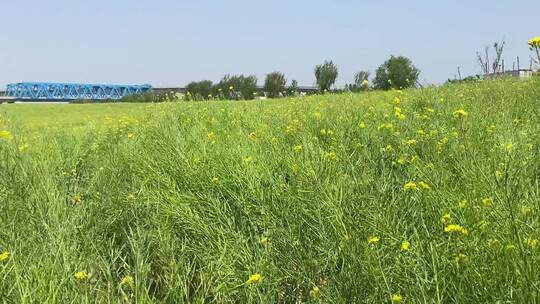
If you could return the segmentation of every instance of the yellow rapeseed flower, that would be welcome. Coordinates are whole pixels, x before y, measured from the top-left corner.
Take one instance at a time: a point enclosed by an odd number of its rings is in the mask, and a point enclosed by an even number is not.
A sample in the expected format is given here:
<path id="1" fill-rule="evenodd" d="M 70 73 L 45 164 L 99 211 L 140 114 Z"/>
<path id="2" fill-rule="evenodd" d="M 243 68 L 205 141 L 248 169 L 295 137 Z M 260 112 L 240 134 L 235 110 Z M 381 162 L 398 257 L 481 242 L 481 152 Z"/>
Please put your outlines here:
<path id="1" fill-rule="evenodd" d="M 261 245 L 266 246 L 268 243 L 268 238 L 266 237 L 262 237 L 259 242 Z"/>
<path id="2" fill-rule="evenodd" d="M 359 128 L 362 129 L 366 128 L 366 126 L 364 122 L 360 122 L 358 125 Z"/>
<path id="3" fill-rule="evenodd" d="M 393 303 L 402 303 L 403 301 L 403 297 L 401 295 L 397 294 L 393 294 L 391 297 L 392 304 Z"/>
<path id="4" fill-rule="evenodd" d="M 123 277 L 121 281 L 121 285 L 132 285 L 134 281 L 133 277 L 128 275 L 124 277 Z"/>
<path id="5" fill-rule="evenodd" d="M 23 152 L 27 150 L 30 146 L 28 143 L 22 143 L 24 144 L 21 144 L 18 146 L 18 150 L 21 152 Z"/>
<path id="6" fill-rule="evenodd" d="M 525 244 L 529 246 L 532 249 L 534 249 L 538 247 L 539 241 L 538 239 L 528 238 L 525 240 Z"/>
<path id="7" fill-rule="evenodd" d="M 213 183 L 217 183 L 219 181 L 219 177 L 213 177 L 212 180 Z"/>
<path id="8" fill-rule="evenodd" d="M 336 160 L 337 156 L 335 152 L 327 152 L 326 154 L 325 152 L 325 158 L 328 160 L 332 160 L 330 161 Z"/>
<path id="9" fill-rule="evenodd" d="M 79 271 L 74 274 L 74 278 L 79 282 L 83 282 L 87 280 L 88 278 L 89 277 L 87 272 L 83 271 Z"/>
<path id="10" fill-rule="evenodd" d="M 431 189 L 429 185 L 430 184 L 425 183 L 427 182 L 421 181 L 417 183 L 419 184 L 417 185 L 421 188 L 419 189 L 427 190 Z"/>
<path id="11" fill-rule="evenodd" d="M 468 235 L 468 230 L 461 226 L 456 224 L 450 224 L 444 228 L 444 231 L 448 233 L 453 233 L 465 235 Z"/>
<path id="12" fill-rule="evenodd" d="M 297 145 L 293 147 L 294 152 L 298 153 L 302 151 L 303 147 L 301 144 L 299 145 Z"/>
<path id="13" fill-rule="evenodd" d="M 540 48 L 540 37 L 536 37 L 534 38 L 533 38 L 528 41 L 528 45 L 533 48 Z"/>
<path id="14" fill-rule="evenodd" d="M 416 184 L 417 183 L 411 182 L 409 182 L 404 185 L 404 191 L 418 190 L 418 188 Z"/>
<path id="15" fill-rule="evenodd" d="M 444 224 L 450 223 L 451 219 L 451 215 L 448 213 L 447 213 L 443 215 L 440 220 L 441 223 Z"/>
<path id="16" fill-rule="evenodd" d="M 457 118 L 463 118 L 468 116 L 468 113 L 463 109 L 459 109 L 453 112 L 453 116 Z"/>
<path id="17" fill-rule="evenodd" d="M 315 298 L 319 296 L 320 292 L 320 288 L 316 286 L 315 286 L 311 289 L 310 294 L 311 296 Z"/>
<path id="18" fill-rule="evenodd" d="M 409 241 L 403 241 L 401 245 L 401 251 L 405 251 L 407 252 L 411 250 L 411 245 Z"/>
<path id="19" fill-rule="evenodd" d="M 415 145 L 419 142 L 418 141 L 414 139 L 410 139 L 406 141 L 406 144 L 410 146 Z"/>
<path id="20" fill-rule="evenodd" d="M 253 157 L 251 156 L 245 156 L 244 158 L 244 162 L 247 163 L 249 163 L 253 161 Z"/>
<path id="21" fill-rule="evenodd" d="M 367 87 L 369 86 L 369 81 L 366 79 L 365 78 L 362 82 L 362 86 L 366 88 Z"/>
<path id="22" fill-rule="evenodd" d="M 246 285 L 250 285 L 255 284 L 262 282 L 263 278 L 263 277 L 260 273 L 256 273 L 251 275 L 250 276 L 246 282 L 245 283 Z"/>
<path id="23" fill-rule="evenodd" d="M 492 203 L 493 202 L 491 198 L 487 197 L 485 199 L 484 197 L 481 201 L 482 205 L 488 207 L 486 206 L 490 206 Z"/>
<path id="24" fill-rule="evenodd" d="M 3 262 L 7 260 L 8 258 L 9 260 L 10 253 L 7 251 L 5 251 L 1 253 L 0 256 L 0 262 Z"/>
<path id="25" fill-rule="evenodd" d="M 8 140 L 12 140 L 13 138 L 12 134 L 8 131 L 6 130 L 2 130 L 4 131 L 0 131 L 0 139 Z"/>
<path id="26" fill-rule="evenodd" d="M 379 243 L 380 239 L 378 236 L 371 236 L 368 240 L 368 244 L 371 245 L 375 245 Z"/>
<path id="27" fill-rule="evenodd" d="M 209 132 L 207 135 L 208 140 L 213 144 L 217 143 L 216 142 L 216 137 L 214 133 L 215 132 Z"/>

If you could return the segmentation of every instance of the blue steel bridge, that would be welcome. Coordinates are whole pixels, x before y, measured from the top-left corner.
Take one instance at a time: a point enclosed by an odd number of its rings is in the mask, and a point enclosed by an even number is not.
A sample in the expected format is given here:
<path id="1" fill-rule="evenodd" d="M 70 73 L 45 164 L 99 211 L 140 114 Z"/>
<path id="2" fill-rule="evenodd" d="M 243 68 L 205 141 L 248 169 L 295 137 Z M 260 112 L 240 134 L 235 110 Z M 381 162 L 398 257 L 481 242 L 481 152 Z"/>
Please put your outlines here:
<path id="1" fill-rule="evenodd" d="M 15 100 L 30 101 L 66 101 L 82 99 L 83 100 L 106 100 L 108 99 L 117 100 L 129 95 L 140 94 L 150 91 L 153 88 L 149 85 L 121 85 L 99 84 L 85 84 L 63 83 L 24 82 L 20 83 L 8 84 L 4 96 Z"/>

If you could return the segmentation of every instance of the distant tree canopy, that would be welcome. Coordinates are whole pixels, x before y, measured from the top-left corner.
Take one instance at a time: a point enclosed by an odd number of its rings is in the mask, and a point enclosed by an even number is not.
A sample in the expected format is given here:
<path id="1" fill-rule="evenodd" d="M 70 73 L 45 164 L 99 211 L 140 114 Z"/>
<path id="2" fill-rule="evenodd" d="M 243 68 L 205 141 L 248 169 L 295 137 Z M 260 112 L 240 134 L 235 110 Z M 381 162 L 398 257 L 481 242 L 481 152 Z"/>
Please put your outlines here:
<path id="1" fill-rule="evenodd" d="M 336 65 L 331 61 L 326 61 L 322 64 L 316 66 L 315 70 L 315 74 L 317 85 L 321 91 L 329 90 L 336 81 L 338 74 L 338 69 Z"/>
<path id="2" fill-rule="evenodd" d="M 375 78 L 373 82 L 376 89 L 386 90 L 395 89 L 401 89 L 415 87 L 419 77 L 420 71 L 412 64 L 411 60 L 403 56 L 392 56 L 377 69 Z"/>
<path id="3" fill-rule="evenodd" d="M 286 84 L 286 80 L 284 74 L 279 72 L 272 72 L 266 76 L 264 87 L 264 91 L 268 93 L 268 97 L 272 98 L 276 98 L 279 97 L 282 92 L 284 92 Z"/>
<path id="4" fill-rule="evenodd" d="M 186 87 L 186 91 L 189 92 L 189 98 L 195 100 L 203 100 L 212 99 L 213 85 L 212 81 L 208 80 L 202 80 L 204 81 L 193 82 L 189 83 Z"/>
<path id="5" fill-rule="evenodd" d="M 255 97 L 257 90 L 257 77 L 252 75 L 251 76 L 237 75 L 234 76 L 226 75 L 220 80 L 220 82 L 214 86 L 214 93 L 221 98 L 240 99 L 245 99 L 247 100 L 252 99 Z"/>
<path id="6" fill-rule="evenodd" d="M 178 100 L 178 98 L 175 92 L 159 92 L 161 93 L 151 91 L 140 94 L 127 95 L 119 100 L 120 102 L 133 103 L 155 103 L 171 101 Z M 86 100 L 79 101 L 74 102 L 76 103 L 80 103 L 93 102 Z M 112 100 L 104 101 L 105 102 L 117 102 Z"/>

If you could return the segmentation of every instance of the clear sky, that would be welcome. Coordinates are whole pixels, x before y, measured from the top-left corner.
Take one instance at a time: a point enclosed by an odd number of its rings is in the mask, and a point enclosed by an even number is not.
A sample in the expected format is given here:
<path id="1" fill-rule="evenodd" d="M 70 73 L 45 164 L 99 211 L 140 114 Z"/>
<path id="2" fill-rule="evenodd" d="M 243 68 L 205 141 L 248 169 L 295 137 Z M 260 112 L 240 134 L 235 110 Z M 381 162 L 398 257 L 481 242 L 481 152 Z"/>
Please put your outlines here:
<path id="1" fill-rule="evenodd" d="M 506 67 L 511 68 L 516 56 L 520 56 L 522 65 L 528 67 L 529 51 L 526 41 L 535 36 L 540 36 L 540 0 L 428 0 L 390 1 L 337 0 L 333 1 L 277 0 L 268 1 L 246 0 L 213 1 L 207 0 L 188 1 L 180 0 L 16 0 L 0 0 L 0 90 L 9 82 L 31 81 L 151 84 L 155 86 L 182 86 L 193 80 L 209 79 L 217 82 L 224 74 L 256 74 L 261 85 L 265 74 L 276 70 L 284 73 L 289 80 L 296 79 L 302 85 L 314 84 L 313 67 L 326 59 L 332 59 L 339 67 L 338 84 L 350 83 L 358 70 L 374 70 L 392 54 L 409 56 L 421 71 L 421 83 L 440 83 L 456 74 L 457 66 L 461 67 L 463 75 L 480 73 L 475 58 L 476 51 L 497 40 L 505 40 L 507 44 L 505 52 Z"/>

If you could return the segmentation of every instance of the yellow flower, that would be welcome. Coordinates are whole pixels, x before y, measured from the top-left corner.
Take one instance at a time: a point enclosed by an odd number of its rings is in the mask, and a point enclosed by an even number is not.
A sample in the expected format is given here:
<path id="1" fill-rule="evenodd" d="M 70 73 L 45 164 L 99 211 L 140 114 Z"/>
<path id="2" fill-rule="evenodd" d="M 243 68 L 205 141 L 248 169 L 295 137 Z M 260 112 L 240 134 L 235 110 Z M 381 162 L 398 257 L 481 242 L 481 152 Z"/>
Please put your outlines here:
<path id="1" fill-rule="evenodd" d="M 371 245 L 375 245 L 379 243 L 380 239 L 378 236 L 371 236 L 368 240 L 368 244 Z"/>
<path id="2" fill-rule="evenodd" d="M 448 233 L 453 233 L 465 235 L 468 235 L 468 230 L 461 226 L 456 224 L 450 224 L 444 228 L 444 231 Z"/>
<path id="3" fill-rule="evenodd" d="M 133 277 L 128 275 L 128 276 L 123 277 L 121 281 L 121 285 L 132 285 L 134 281 Z"/>
<path id="4" fill-rule="evenodd" d="M 522 206 L 520 209 L 520 211 L 521 215 L 526 216 L 533 211 L 532 210 L 530 207 L 526 206 Z"/>
<path id="5" fill-rule="evenodd" d="M 298 153 L 302 151 L 303 147 L 301 144 L 299 145 L 297 145 L 293 147 L 294 152 Z"/>
<path id="6" fill-rule="evenodd" d="M 364 122 L 360 122 L 358 125 L 359 128 L 362 129 L 366 128 L 366 126 Z"/>
<path id="7" fill-rule="evenodd" d="M 418 181 L 418 185 L 421 189 L 425 190 L 427 190 L 431 189 L 429 185 L 425 182 L 421 181 L 419 183 Z"/>
<path id="8" fill-rule="evenodd" d="M 463 109 L 459 109 L 453 112 L 453 116 L 457 118 L 463 117 L 463 118 L 468 116 L 468 113 Z"/>
<path id="9" fill-rule="evenodd" d="M 314 286 L 310 292 L 310 295 L 315 298 L 319 296 L 320 292 L 320 288 L 316 286 Z"/>
<path id="10" fill-rule="evenodd" d="M 540 48 L 540 37 L 536 37 L 534 38 L 533 38 L 528 41 L 528 45 L 533 48 Z"/>
<path id="11" fill-rule="evenodd" d="M 23 143 L 25 144 L 21 144 L 18 146 L 18 150 L 21 152 L 23 152 L 27 150 L 28 149 L 30 145 L 27 143 Z"/>
<path id="12" fill-rule="evenodd" d="M 528 238 L 525 241 L 525 243 L 530 247 L 532 248 L 530 249 L 536 249 L 534 248 L 538 247 L 539 240 L 538 239 Z"/>
<path id="13" fill-rule="evenodd" d="M 492 203 L 492 199 L 488 197 L 487 198 L 483 198 L 481 201 L 482 205 L 488 207 L 486 206 L 490 206 Z"/>
<path id="14" fill-rule="evenodd" d="M 409 182 L 404 185 L 404 191 L 417 190 L 418 190 L 418 189 L 417 185 L 413 182 Z"/>
<path id="15" fill-rule="evenodd" d="M 230 90 L 232 91 L 234 88 L 233 86 L 230 86 L 229 89 Z"/>
<path id="16" fill-rule="evenodd" d="M 497 170 L 495 172 L 495 176 L 499 178 L 500 177 L 502 177 L 503 173 L 501 171 Z"/>
<path id="17" fill-rule="evenodd" d="M 208 140 L 213 144 L 217 143 L 216 142 L 216 137 L 214 133 L 215 132 L 209 132 L 207 135 Z"/>
<path id="18" fill-rule="evenodd" d="M 465 209 L 467 206 L 467 200 L 462 200 L 458 203 L 458 207 L 461 209 Z"/>
<path id="19" fill-rule="evenodd" d="M 263 278 L 262 274 L 256 273 L 251 275 L 250 276 L 246 282 L 244 283 L 248 285 L 255 284 L 262 282 Z"/>
<path id="20" fill-rule="evenodd" d="M 9 258 L 10 254 L 8 251 L 5 251 L 1 253 L 0 256 L 0 262 L 4 262 L 5 261 Z"/>
<path id="21" fill-rule="evenodd" d="M 87 272 L 83 271 L 79 271 L 75 273 L 74 276 L 77 281 L 80 282 L 86 281 L 88 278 L 89 277 Z"/>
<path id="22" fill-rule="evenodd" d="M 259 243 L 264 246 L 266 246 L 268 243 L 268 238 L 266 237 L 264 237 L 260 239 Z"/>
<path id="23" fill-rule="evenodd" d="M 508 252 L 511 252 L 515 250 L 516 248 L 516 246 L 512 244 L 508 244 L 505 246 L 505 250 Z"/>
<path id="24" fill-rule="evenodd" d="M 462 253 L 457 254 L 454 258 L 454 262 L 455 260 L 456 264 L 464 263 L 468 261 L 468 256 Z"/>
<path id="25" fill-rule="evenodd" d="M 393 294 L 391 298 L 392 303 L 402 303 L 403 301 L 403 297 L 401 295 L 397 294 Z"/>
<path id="26" fill-rule="evenodd" d="M 512 143 L 509 143 L 505 145 L 505 149 L 509 152 L 511 152 L 513 150 L 514 146 Z"/>
<path id="27" fill-rule="evenodd" d="M 127 136 L 129 139 L 133 138 L 134 136 L 134 134 L 132 133 L 128 133 Z"/>
<path id="28" fill-rule="evenodd" d="M 365 78 L 362 82 L 362 86 L 364 87 L 368 87 L 369 85 L 369 81 L 366 79 Z"/>
<path id="29" fill-rule="evenodd" d="M 401 251 L 407 251 L 407 252 L 411 250 L 410 247 L 411 246 L 409 241 L 403 241 L 401 245 Z"/>
<path id="30" fill-rule="evenodd" d="M 483 230 L 484 229 L 490 224 L 485 220 L 481 220 L 478 224 L 479 229 Z"/>
<path id="31" fill-rule="evenodd" d="M 13 138 L 12 134 L 8 131 L 6 130 L 2 130 L 4 131 L 0 131 L 0 139 L 10 140 L 14 139 Z"/>
<path id="32" fill-rule="evenodd" d="M 332 160 L 330 161 L 336 160 L 337 156 L 335 152 L 327 152 L 326 154 L 325 152 L 325 158 L 328 160 Z"/>
<path id="33" fill-rule="evenodd" d="M 219 181 L 219 177 L 213 177 L 212 180 L 213 183 L 217 183 Z"/>
<path id="34" fill-rule="evenodd" d="M 244 158 L 244 162 L 247 163 L 249 163 L 253 161 L 253 157 L 251 156 L 245 156 Z"/>
<path id="35" fill-rule="evenodd" d="M 314 111 L 313 117 L 314 115 L 315 119 L 319 120 L 320 119 L 322 115 L 320 111 L 316 111 L 315 113 Z"/>
<path id="36" fill-rule="evenodd" d="M 450 223 L 451 219 L 451 215 L 448 213 L 447 213 L 443 215 L 440 220 L 441 223 L 444 224 Z"/>
<path id="37" fill-rule="evenodd" d="M 419 142 L 418 141 L 414 139 L 410 139 L 406 141 L 406 144 L 410 146 L 415 145 Z"/>

